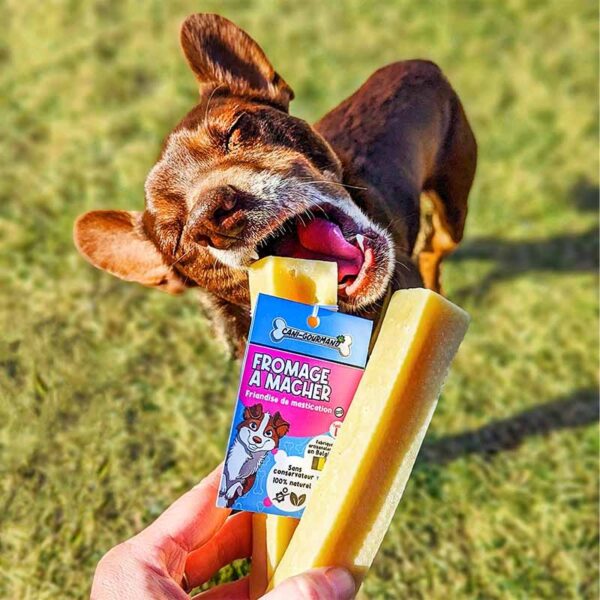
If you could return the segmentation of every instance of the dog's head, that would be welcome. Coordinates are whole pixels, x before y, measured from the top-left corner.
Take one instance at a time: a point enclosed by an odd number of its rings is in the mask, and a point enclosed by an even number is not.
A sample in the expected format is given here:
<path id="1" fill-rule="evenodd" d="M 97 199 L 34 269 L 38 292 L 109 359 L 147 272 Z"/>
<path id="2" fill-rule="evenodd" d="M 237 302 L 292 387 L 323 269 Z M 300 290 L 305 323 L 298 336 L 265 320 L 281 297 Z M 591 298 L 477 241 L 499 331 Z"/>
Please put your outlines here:
<path id="1" fill-rule="evenodd" d="M 215 15 L 198 14 L 186 18 L 181 31 L 181 44 L 187 60 L 200 85 L 200 102 L 167 137 L 161 156 L 147 178 L 145 187 L 146 205 L 143 213 L 120 211 L 94 211 L 79 218 L 75 227 L 75 242 L 81 253 L 93 264 L 120 277 L 175 292 L 196 284 L 226 299 L 243 304 L 249 302 L 244 272 L 253 261 L 268 254 L 335 261 L 338 265 L 341 308 L 352 311 L 371 304 L 382 296 L 394 266 L 394 252 L 389 236 L 361 212 L 342 183 L 341 164 L 329 145 L 308 123 L 287 113 L 294 92 L 273 68 L 261 49 L 248 35 L 226 19 Z M 235 295 L 224 284 L 233 281 L 243 289 Z"/>
<path id="2" fill-rule="evenodd" d="M 272 415 L 268 412 L 264 412 L 261 404 L 256 404 L 249 407 L 245 408 L 243 415 L 244 419 L 237 425 L 238 437 L 243 444 L 252 452 L 269 451 L 278 448 L 280 439 L 287 434 L 289 427 L 289 423 L 284 420 L 278 411 Z"/>

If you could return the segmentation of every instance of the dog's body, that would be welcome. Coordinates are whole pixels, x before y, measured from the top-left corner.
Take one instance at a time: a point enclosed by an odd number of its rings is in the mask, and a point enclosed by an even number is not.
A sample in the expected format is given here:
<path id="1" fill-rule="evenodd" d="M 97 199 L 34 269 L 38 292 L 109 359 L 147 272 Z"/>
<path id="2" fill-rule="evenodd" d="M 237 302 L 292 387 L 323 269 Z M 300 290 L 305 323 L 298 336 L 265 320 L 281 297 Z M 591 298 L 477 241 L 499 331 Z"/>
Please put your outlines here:
<path id="1" fill-rule="evenodd" d="M 120 277 L 177 293 L 188 286 L 200 287 L 213 312 L 221 314 L 231 339 L 240 343 L 247 333 L 249 323 L 248 264 L 267 254 L 335 260 L 338 264 L 341 309 L 376 319 L 385 290 L 422 285 L 440 291 L 440 262 L 462 239 L 468 197 L 476 166 L 476 143 L 457 95 L 435 64 L 420 60 L 395 63 L 378 71 L 356 92 L 312 127 L 287 113 L 294 92 L 274 70 L 257 44 L 231 22 L 215 15 L 192 15 L 183 24 L 181 42 L 186 57 L 200 84 L 201 101 L 172 132 L 146 182 L 146 210 L 142 213 L 119 211 L 94 211 L 80 217 L 75 226 L 75 241 L 82 254 L 93 264 Z M 429 225 L 419 236 L 421 221 L 420 201 L 426 195 L 433 209 Z"/>
<path id="2" fill-rule="evenodd" d="M 263 411 L 262 405 L 256 404 L 245 409 L 243 421 L 237 426 L 237 435 L 227 455 L 224 465 L 219 494 L 219 502 L 224 506 L 231 506 L 236 499 L 249 492 L 255 482 L 256 474 L 267 454 L 277 448 L 282 437 L 286 435 L 289 429 L 289 424 L 282 419 L 278 411 L 273 415 Z"/>

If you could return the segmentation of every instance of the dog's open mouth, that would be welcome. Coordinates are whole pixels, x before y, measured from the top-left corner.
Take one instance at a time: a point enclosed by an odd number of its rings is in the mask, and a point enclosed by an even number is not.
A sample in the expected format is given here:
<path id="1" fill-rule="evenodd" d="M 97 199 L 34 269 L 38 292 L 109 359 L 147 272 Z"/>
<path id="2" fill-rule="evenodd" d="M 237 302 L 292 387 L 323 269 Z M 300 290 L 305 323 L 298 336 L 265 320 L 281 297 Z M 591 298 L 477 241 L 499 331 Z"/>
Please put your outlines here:
<path id="1" fill-rule="evenodd" d="M 326 217 L 316 217 L 311 213 L 304 213 L 290 218 L 273 234 L 259 244 L 257 250 L 260 257 L 271 255 L 336 262 L 338 266 L 338 285 L 340 294 L 350 297 L 359 289 L 369 270 L 374 265 L 375 259 L 373 250 L 370 246 L 368 235 L 357 232 L 358 226 L 346 215 L 332 214 L 332 211 L 326 211 Z"/>

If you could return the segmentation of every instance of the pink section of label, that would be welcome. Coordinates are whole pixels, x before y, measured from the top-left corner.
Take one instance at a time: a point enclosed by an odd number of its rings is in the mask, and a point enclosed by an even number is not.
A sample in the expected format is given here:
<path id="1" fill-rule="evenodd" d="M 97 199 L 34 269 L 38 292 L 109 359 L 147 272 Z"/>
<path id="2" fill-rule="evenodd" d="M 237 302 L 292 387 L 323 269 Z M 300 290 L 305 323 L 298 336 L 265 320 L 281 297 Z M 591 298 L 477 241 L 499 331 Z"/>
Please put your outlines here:
<path id="1" fill-rule="evenodd" d="M 279 411 L 284 420 L 290 424 L 289 435 L 295 437 L 304 437 L 327 433 L 336 421 L 342 421 L 352 400 L 364 370 L 354 367 L 330 362 L 253 344 L 249 344 L 240 386 L 240 401 L 246 406 L 261 403 L 265 412 L 273 413 Z"/>

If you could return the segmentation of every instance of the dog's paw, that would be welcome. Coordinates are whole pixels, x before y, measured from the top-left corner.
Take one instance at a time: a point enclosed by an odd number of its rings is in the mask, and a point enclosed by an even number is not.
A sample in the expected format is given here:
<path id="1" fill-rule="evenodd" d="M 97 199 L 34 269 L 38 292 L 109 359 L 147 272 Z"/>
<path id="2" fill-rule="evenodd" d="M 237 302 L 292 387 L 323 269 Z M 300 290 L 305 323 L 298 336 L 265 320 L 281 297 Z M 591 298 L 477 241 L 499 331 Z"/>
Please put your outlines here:
<path id="1" fill-rule="evenodd" d="M 243 491 L 243 487 L 240 483 L 236 483 L 236 484 L 230 487 L 227 491 L 225 495 L 227 499 L 231 500 L 235 498 L 237 496 L 241 495 L 242 491 Z"/>

